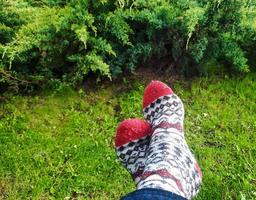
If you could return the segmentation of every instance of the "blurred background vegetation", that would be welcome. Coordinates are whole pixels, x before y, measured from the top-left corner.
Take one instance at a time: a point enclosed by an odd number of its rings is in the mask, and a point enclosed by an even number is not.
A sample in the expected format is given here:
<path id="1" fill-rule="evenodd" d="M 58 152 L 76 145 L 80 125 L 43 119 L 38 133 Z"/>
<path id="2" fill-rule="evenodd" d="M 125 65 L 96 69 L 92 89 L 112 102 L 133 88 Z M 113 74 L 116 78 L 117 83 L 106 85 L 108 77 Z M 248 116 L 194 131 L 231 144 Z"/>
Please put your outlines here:
<path id="1" fill-rule="evenodd" d="M 241 72 L 245 73 L 254 68 L 256 29 L 256 2 L 249 0 L 215 0 L 211 1 L 203 0 L 117 0 L 25 0 L 0 0 L 0 90 L 15 89 L 30 90 L 37 86 L 54 85 L 64 82 L 76 85 L 81 83 L 88 77 L 92 77 L 96 80 L 106 77 L 112 79 L 119 77 L 125 72 L 133 72 L 137 66 L 151 63 L 157 71 L 177 72 L 188 76 L 206 74 L 210 71 L 228 71 L 232 73 Z M 218 63 L 219 68 L 213 69 L 215 65 L 210 63 Z"/>

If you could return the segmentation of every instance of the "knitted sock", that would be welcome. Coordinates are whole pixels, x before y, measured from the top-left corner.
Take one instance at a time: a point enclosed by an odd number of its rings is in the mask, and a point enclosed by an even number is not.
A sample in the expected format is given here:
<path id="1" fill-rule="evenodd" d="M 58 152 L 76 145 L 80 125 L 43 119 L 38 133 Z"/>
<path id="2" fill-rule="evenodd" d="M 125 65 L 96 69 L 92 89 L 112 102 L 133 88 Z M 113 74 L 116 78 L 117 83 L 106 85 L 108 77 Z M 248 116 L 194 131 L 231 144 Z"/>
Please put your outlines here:
<path id="1" fill-rule="evenodd" d="M 186 142 L 183 129 L 184 111 L 183 103 L 178 96 L 174 94 L 170 87 L 159 81 L 152 81 L 147 87 L 144 92 L 143 107 L 144 117 L 151 123 L 153 132 L 151 138 L 144 170 L 140 181 L 137 185 L 137 189 L 150 188 L 157 188 L 169 191 L 189 199 L 193 198 L 198 193 L 200 185 L 202 181 L 202 174 L 200 169 Z"/>
<path id="2" fill-rule="evenodd" d="M 137 119 L 126 119 L 118 126 L 115 141 L 116 152 L 119 159 L 121 163 L 131 174 L 136 184 L 139 180 L 140 182 L 140 177 L 145 167 L 146 154 L 149 145 L 151 132 L 151 128 L 150 124 L 143 120 Z"/>

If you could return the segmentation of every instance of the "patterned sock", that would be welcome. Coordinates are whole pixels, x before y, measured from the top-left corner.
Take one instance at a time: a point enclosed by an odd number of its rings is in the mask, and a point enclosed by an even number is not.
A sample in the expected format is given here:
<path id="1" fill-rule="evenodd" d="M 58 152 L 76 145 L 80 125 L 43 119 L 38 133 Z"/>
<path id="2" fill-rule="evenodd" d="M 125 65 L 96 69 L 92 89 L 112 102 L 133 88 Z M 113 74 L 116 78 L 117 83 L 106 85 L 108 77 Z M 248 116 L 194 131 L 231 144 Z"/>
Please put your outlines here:
<path id="1" fill-rule="evenodd" d="M 170 87 L 159 81 L 152 81 L 146 89 L 145 88 L 143 103 L 143 108 L 144 117 L 151 123 L 153 132 L 151 138 L 144 170 L 140 181 L 137 185 L 137 189 L 148 188 L 157 188 L 169 191 L 189 199 L 193 198 L 198 193 L 200 185 L 202 181 L 202 174 L 200 169 L 186 142 L 183 129 L 184 111 L 183 103 L 178 96 L 174 94 Z"/>
<path id="2" fill-rule="evenodd" d="M 127 119 L 122 122 L 118 127 L 115 139 L 115 146 L 117 155 L 122 165 L 129 171 L 133 178 L 136 183 L 140 181 L 140 177 L 145 168 L 146 152 L 147 152 L 150 140 L 150 136 L 152 132 L 150 124 L 143 120 L 139 119 Z"/>

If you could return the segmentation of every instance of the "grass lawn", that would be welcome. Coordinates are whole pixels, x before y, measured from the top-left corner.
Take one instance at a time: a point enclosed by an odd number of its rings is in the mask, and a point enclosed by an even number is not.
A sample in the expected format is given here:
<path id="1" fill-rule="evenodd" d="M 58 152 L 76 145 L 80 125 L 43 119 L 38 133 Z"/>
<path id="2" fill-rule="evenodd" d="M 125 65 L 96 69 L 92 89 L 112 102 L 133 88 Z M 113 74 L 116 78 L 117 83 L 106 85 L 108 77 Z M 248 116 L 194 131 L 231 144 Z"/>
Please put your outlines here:
<path id="1" fill-rule="evenodd" d="M 141 110 L 141 104 L 142 96 L 145 85 L 143 81 L 125 80 L 122 84 L 111 84 L 107 86 L 98 87 L 95 91 L 74 91 L 68 88 L 63 88 L 56 92 L 48 92 L 37 96 L 29 97 L 14 96 L 6 103 L 0 104 L 0 199 L 115 199 L 135 189 L 128 172 L 123 169 L 116 158 L 113 143 L 113 139 L 118 123 L 125 118 L 142 117 Z M 196 156 L 203 171 L 204 176 L 202 188 L 197 198 L 199 200 L 214 199 L 239 199 L 243 200 L 256 199 L 256 74 L 251 74 L 244 78 L 232 78 L 197 79 L 190 81 L 175 81 L 173 87 L 176 92 L 184 101 L 186 111 L 185 122 L 186 135 L 189 145 Z"/>

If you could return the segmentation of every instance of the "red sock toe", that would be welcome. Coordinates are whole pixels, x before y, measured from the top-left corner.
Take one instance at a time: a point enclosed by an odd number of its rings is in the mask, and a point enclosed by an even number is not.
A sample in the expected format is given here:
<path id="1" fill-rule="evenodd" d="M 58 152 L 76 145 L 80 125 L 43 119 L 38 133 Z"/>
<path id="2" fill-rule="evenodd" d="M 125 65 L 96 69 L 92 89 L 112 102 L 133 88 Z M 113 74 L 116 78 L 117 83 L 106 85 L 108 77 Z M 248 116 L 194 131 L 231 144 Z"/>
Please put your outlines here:
<path id="1" fill-rule="evenodd" d="M 151 82 L 146 88 L 144 92 L 143 103 L 143 108 L 144 108 L 151 104 L 153 101 L 162 96 L 169 95 L 174 93 L 171 88 L 164 83 L 160 81 L 151 81 Z"/>
<path id="2" fill-rule="evenodd" d="M 141 138 L 151 134 L 151 128 L 150 124 L 143 120 L 139 119 L 127 119 L 120 123 L 117 129 L 117 131 L 115 139 L 115 146 L 118 147 L 119 147 L 130 142 Z"/>

